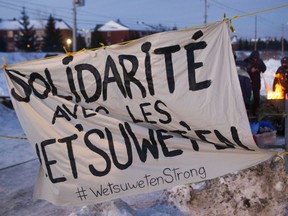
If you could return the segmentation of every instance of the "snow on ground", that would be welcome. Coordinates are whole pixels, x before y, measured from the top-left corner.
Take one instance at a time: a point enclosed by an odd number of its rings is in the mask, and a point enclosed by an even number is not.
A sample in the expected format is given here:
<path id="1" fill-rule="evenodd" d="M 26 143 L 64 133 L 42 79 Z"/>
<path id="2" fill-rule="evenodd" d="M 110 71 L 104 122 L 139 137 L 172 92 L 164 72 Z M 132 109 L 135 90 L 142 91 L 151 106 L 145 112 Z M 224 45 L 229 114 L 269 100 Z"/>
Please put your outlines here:
<path id="1" fill-rule="evenodd" d="M 285 172 L 284 167 L 284 161 L 277 157 L 251 168 L 200 183 L 194 184 L 180 185 L 171 189 L 113 200 L 99 204 L 79 207 L 61 207 L 55 206 L 45 201 L 37 200 L 32 200 L 33 188 L 36 179 L 39 163 L 36 156 L 27 140 L 23 140 L 4 138 L 0 138 L 0 216 L 31 216 L 35 215 L 48 216 L 56 215 L 73 216 L 88 216 L 92 215 L 99 216 L 113 215 L 136 216 L 166 216 L 170 215 L 177 216 L 237 215 L 242 216 L 252 216 L 256 215 L 267 216 L 288 216 L 288 176 Z M 0 103 L 0 136 L 6 136 L 25 137 L 25 136 L 14 111 L 6 107 Z M 40 53 L 0 53 L 0 57 L 4 56 L 9 64 L 44 57 L 46 54 Z M 273 76 L 280 64 L 279 59 L 272 59 L 264 60 L 268 70 L 264 73 L 264 78 L 270 87 L 273 81 Z M 3 71 L 0 71 L 0 95 L 4 96 L 9 95 L 4 77 Z M 260 93 L 265 94 L 264 88 L 262 88 Z M 284 142 L 283 137 L 280 142 Z"/>
<path id="2" fill-rule="evenodd" d="M 34 152 L 33 152 L 29 142 L 26 140 L 18 140 L 5 138 L 5 140 L 0 138 L 0 169 L 11 166 L 15 164 L 21 163 L 35 158 Z M 1 105 L 0 110 L 0 123 L 1 127 L 0 131 L 0 135 L 5 136 L 26 137 L 22 129 L 14 111 L 0 104 Z M 16 153 L 14 157 L 13 155 Z"/>
<path id="3" fill-rule="evenodd" d="M 269 60 L 265 60 L 264 62 L 267 68 L 267 70 L 262 75 L 261 83 L 261 87 L 260 94 L 262 95 L 266 95 L 266 92 L 264 82 L 266 82 L 271 90 L 272 90 L 272 87 L 274 79 L 274 75 L 278 68 L 281 64 L 279 59 L 267 59 Z"/>

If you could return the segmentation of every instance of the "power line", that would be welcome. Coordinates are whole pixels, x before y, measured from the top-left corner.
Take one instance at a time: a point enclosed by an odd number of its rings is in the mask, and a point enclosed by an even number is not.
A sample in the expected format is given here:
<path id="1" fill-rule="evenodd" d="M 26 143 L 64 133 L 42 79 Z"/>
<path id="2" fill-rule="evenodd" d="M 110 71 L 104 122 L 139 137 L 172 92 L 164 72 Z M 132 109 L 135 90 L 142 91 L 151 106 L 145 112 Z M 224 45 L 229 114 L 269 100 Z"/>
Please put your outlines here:
<path id="1" fill-rule="evenodd" d="M 19 12 L 19 17 L 20 15 L 20 14 L 23 9 L 23 7 L 25 7 L 27 14 L 29 17 L 32 13 L 32 15 L 41 16 L 43 17 L 41 18 L 48 18 L 51 13 L 42 11 L 43 10 L 31 8 L 30 6 L 24 6 L 20 6 L 20 5 L 7 2 L 6 2 L 2 0 L 0 1 L 0 5 L 2 8 L 11 9 L 11 10 Z M 71 20 L 71 17 L 61 15 L 57 16 L 59 15 L 56 16 L 60 18 L 64 18 L 70 20 Z M 45 6 L 42 6 L 42 8 L 47 8 L 46 4 Z M 66 12 L 65 14 L 67 14 Z M 58 8 L 57 9 L 58 11 Z"/>
<path id="2" fill-rule="evenodd" d="M 20 14 L 23 9 L 23 7 L 25 7 L 26 11 L 28 16 L 33 15 L 40 16 L 43 18 L 48 18 L 51 13 L 25 6 L 22 6 L 15 4 L 3 1 L 3 0 L 0 1 L 0 5 L 3 9 L 4 8 L 19 12 L 19 16 L 20 18 Z M 61 14 L 63 13 L 56 13 L 56 16 L 53 16 L 59 18 L 64 19 L 69 22 L 72 22 L 72 17 L 70 16 L 66 16 Z M 88 24 L 96 24 L 95 22 L 95 18 L 94 20 L 90 19 L 78 19 L 79 23 Z M 58 11 L 65 11 L 64 15 L 65 14 L 67 14 L 67 11 L 71 12 L 71 9 L 63 8 L 57 8 Z M 108 18 L 113 18 L 115 19 L 117 17 L 112 17 L 101 15 L 96 15 L 98 16 Z M 47 8 L 47 5 L 39 4 L 35 4 L 33 5 L 37 5 Z M 87 15 L 87 12 L 84 13 Z M 54 8 L 50 9 L 53 10 L 53 9 Z"/>
<path id="3" fill-rule="evenodd" d="M 211 3 L 212 1 L 215 5 L 217 8 L 217 6 L 223 9 L 230 9 L 230 10 L 246 14 L 247 12 L 234 8 L 226 4 L 224 4 L 220 2 L 219 2 L 216 0 L 211 0 Z"/>
<path id="4" fill-rule="evenodd" d="M 244 14 L 248 14 L 248 12 L 246 11 L 240 10 L 236 8 L 230 6 L 226 4 L 224 4 L 216 0 L 211 0 L 212 3 L 213 1 L 214 6 L 224 9 L 228 9 L 232 11 L 234 11 L 238 13 Z M 260 22 L 262 22 L 262 24 L 266 24 L 264 23 L 267 22 L 271 24 L 272 22 L 269 20 L 263 17 L 258 15 L 258 19 L 260 16 Z M 259 22 L 259 19 L 258 20 Z"/>
<path id="5" fill-rule="evenodd" d="M 30 18 L 39 17 L 42 19 L 47 19 L 51 13 L 56 18 L 63 19 L 68 23 L 72 25 L 73 21 L 72 12 L 72 5 L 68 7 L 59 7 L 55 8 L 48 5 L 36 3 L 32 1 L 21 1 L 16 3 L 6 0 L 0 0 L 0 7 L 19 12 L 19 18 L 21 13 L 21 12 L 25 6 L 27 14 Z M 96 24 L 106 23 L 108 18 L 114 20 L 120 19 L 129 20 L 124 22 L 127 24 L 135 24 L 140 18 L 128 17 L 120 17 L 110 16 L 93 12 L 89 10 L 85 10 L 77 8 L 77 23 L 80 25 L 91 25 L 91 28 L 95 28 Z M 175 22 L 171 21 L 165 21 L 153 20 L 148 23 L 156 23 L 166 25 L 175 25 Z M 92 15 L 88 17 L 93 17 L 93 19 L 84 19 L 80 17 L 84 15 Z M 57 12 L 53 13 L 52 10 L 57 10 Z M 40 9 L 33 8 L 34 6 Z M 47 10 L 43 11 L 43 9 L 44 8 Z M 67 15 L 71 13 L 71 16 Z M 50 10 L 51 12 L 46 11 Z M 142 21 L 144 20 L 139 20 Z"/>

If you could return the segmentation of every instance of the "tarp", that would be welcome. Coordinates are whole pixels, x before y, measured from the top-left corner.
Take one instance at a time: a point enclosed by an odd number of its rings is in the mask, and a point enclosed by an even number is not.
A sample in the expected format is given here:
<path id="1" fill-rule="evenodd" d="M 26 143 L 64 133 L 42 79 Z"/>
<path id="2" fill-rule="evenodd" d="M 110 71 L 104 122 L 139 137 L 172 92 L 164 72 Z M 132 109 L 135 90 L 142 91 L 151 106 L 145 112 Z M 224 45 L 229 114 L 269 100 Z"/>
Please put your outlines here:
<path id="1" fill-rule="evenodd" d="M 252 166 L 270 158 L 273 154 L 257 148 L 252 136 L 242 96 L 231 47 L 227 23 L 223 21 L 199 28 L 189 28 L 177 31 L 159 33 L 139 39 L 125 45 L 115 45 L 92 51 L 86 51 L 12 65 L 6 68 L 6 76 L 15 110 L 22 126 L 41 163 L 39 174 L 34 192 L 35 199 L 44 199 L 58 205 L 80 205 L 97 203 L 125 196 L 145 193 L 172 187 L 177 185 L 207 180 Z"/>

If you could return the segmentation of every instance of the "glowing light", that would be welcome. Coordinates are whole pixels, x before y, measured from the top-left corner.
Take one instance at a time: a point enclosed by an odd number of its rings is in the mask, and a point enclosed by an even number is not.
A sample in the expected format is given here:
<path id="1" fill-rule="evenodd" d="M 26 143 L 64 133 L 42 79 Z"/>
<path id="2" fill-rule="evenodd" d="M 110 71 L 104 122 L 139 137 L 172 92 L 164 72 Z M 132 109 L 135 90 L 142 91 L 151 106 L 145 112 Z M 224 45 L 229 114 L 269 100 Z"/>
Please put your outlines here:
<path id="1" fill-rule="evenodd" d="M 67 45 L 70 46 L 72 42 L 72 41 L 69 37 L 66 41 Z"/>

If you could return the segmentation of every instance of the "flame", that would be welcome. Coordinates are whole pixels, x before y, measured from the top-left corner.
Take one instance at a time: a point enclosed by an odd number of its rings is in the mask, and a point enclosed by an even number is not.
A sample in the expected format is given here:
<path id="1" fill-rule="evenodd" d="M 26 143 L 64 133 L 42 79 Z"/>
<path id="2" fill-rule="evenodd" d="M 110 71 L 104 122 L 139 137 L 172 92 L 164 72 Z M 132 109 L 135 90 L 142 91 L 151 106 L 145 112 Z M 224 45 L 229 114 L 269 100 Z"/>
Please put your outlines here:
<path id="1" fill-rule="evenodd" d="M 279 83 L 278 82 L 275 86 L 275 91 L 272 91 L 268 86 L 266 82 L 265 83 L 266 95 L 267 99 L 284 99 L 285 97 L 284 91 L 284 87 Z"/>

